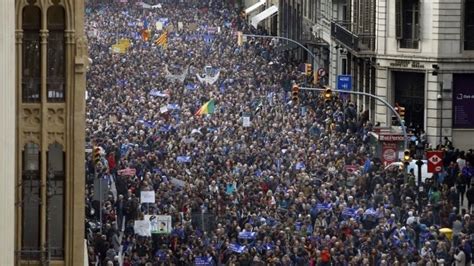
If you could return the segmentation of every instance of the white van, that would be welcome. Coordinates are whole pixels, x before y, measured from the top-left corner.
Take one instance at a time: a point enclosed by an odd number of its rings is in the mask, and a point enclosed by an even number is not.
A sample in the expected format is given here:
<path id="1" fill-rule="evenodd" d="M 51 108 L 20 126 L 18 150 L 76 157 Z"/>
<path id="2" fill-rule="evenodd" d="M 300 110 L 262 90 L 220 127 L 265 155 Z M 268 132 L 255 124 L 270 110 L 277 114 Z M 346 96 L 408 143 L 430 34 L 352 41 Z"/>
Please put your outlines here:
<path id="1" fill-rule="evenodd" d="M 422 180 L 423 184 L 427 178 L 428 179 L 432 178 L 433 174 L 432 173 L 428 173 L 428 169 L 427 160 L 422 160 L 423 164 L 421 168 Z M 407 167 L 407 172 L 410 172 L 413 168 L 413 172 L 415 177 L 415 182 L 419 181 L 418 180 L 418 165 L 416 164 L 417 160 L 412 160 Z M 396 168 L 402 169 L 404 167 L 404 163 L 402 162 L 393 162 L 385 167 L 385 170 L 392 170 Z"/>

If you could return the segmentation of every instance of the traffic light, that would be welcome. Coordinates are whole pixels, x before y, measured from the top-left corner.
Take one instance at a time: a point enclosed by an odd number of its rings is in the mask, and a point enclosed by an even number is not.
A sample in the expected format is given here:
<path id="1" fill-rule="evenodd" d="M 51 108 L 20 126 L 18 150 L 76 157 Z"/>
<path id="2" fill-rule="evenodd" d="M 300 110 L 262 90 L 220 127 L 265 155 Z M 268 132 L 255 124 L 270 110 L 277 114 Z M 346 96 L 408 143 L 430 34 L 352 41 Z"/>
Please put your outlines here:
<path id="1" fill-rule="evenodd" d="M 295 103 L 299 103 L 299 91 L 300 89 L 298 85 L 296 84 L 295 83 L 292 87 L 292 102 Z"/>
<path id="2" fill-rule="evenodd" d="M 315 85 L 320 84 L 320 77 L 317 71 L 314 71 L 313 80 L 313 84 Z"/>
<path id="3" fill-rule="evenodd" d="M 439 72 L 439 68 L 440 69 L 438 65 L 437 64 L 433 64 L 432 67 L 433 69 L 432 74 L 433 76 L 437 76 Z"/>
<path id="4" fill-rule="evenodd" d="M 312 72 L 312 64 L 305 64 L 305 75 L 307 76 L 311 76 Z"/>
<path id="5" fill-rule="evenodd" d="M 94 165 L 97 165 L 100 161 L 100 151 L 101 153 L 100 147 L 96 146 L 94 146 L 93 149 L 92 154 L 93 152 L 93 161 Z"/>
<path id="6" fill-rule="evenodd" d="M 398 108 L 398 112 L 400 116 L 403 121 L 405 120 L 405 107 L 399 106 Z"/>
<path id="7" fill-rule="evenodd" d="M 331 101 L 333 96 L 332 91 L 330 88 L 326 88 L 323 95 L 326 102 Z"/>
<path id="8" fill-rule="evenodd" d="M 409 163 L 411 160 L 411 154 L 410 149 L 409 151 L 408 149 L 404 151 L 403 161 L 406 163 Z"/>

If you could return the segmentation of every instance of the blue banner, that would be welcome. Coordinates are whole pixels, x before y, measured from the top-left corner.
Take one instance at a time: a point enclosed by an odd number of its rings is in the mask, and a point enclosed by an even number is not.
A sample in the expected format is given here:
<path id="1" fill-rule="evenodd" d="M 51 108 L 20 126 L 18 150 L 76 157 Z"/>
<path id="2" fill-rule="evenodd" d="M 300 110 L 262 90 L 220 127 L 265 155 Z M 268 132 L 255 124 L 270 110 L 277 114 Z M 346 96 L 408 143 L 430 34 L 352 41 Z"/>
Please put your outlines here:
<path id="1" fill-rule="evenodd" d="M 191 162 L 191 157 L 189 156 L 178 156 L 177 158 L 177 162 L 180 163 L 187 163 Z"/>
<path id="2" fill-rule="evenodd" d="M 238 244 L 230 244 L 228 248 L 234 252 L 239 253 L 243 253 L 245 251 L 246 247 Z"/>
<path id="3" fill-rule="evenodd" d="M 243 231 L 245 232 L 240 232 L 239 234 L 239 238 L 242 239 L 255 239 L 256 237 L 256 233 L 254 232 L 249 232 Z"/>
<path id="4" fill-rule="evenodd" d="M 316 209 L 325 211 L 333 209 L 332 208 L 332 207 L 330 203 L 319 203 L 316 205 Z"/>
<path id="5" fill-rule="evenodd" d="M 214 265 L 213 260 L 213 258 L 209 256 L 209 257 L 202 256 L 200 257 L 196 257 L 195 260 L 194 265 L 206 266 L 210 266 Z"/>

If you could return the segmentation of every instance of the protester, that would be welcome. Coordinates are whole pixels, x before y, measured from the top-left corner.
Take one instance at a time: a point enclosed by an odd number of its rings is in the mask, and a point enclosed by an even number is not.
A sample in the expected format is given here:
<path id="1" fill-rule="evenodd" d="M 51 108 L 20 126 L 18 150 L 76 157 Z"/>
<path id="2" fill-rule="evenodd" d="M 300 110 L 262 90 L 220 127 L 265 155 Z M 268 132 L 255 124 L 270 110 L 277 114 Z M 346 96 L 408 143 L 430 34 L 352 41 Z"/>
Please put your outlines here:
<path id="1" fill-rule="evenodd" d="M 90 263 L 104 265 L 166 265 L 405 265 L 412 263 L 462 262 L 471 246 L 469 236 L 473 233 L 474 221 L 456 219 L 462 206 L 453 179 L 457 172 L 472 178 L 472 152 L 458 156 L 449 154 L 446 182 L 427 184 L 427 189 L 420 193 L 414 182 L 404 182 L 411 177 L 402 171 L 386 171 L 374 156 L 369 133 L 374 128 L 366 112 L 357 115 L 358 107 L 347 98 L 335 95 L 328 101 L 318 93 L 300 91 L 297 102 L 291 96 L 291 84 L 312 83 L 283 50 L 285 45 L 271 39 L 249 39 L 240 47 L 237 42 L 237 31 L 266 34 L 262 31 L 250 28 L 238 10 L 226 1 L 178 1 L 170 0 L 143 4 L 131 1 L 88 1 L 86 11 L 86 23 L 91 63 L 87 79 L 87 143 L 101 148 L 100 162 L 95 165 L 92 155 L 88 156 L 87 165 L 86 225 Z M 440 228 L 451 226 L 456 221 L 455 246 L 448 235 L 439 232 Z M 467 189 L 469 207 L 474 201 L 472 189 Z M 113 46 L 126 38 L 129 48 Z M 467 158 L 463 169 L 458 168 L 464 162 L 457 158 Z M 106 180 L 99 190 L 97 180 Z M 143 197 L 149 195 L 153 198 L 143 202 Z M 171 217 L 171 225 L 166 221 L 162 217 Z"/>

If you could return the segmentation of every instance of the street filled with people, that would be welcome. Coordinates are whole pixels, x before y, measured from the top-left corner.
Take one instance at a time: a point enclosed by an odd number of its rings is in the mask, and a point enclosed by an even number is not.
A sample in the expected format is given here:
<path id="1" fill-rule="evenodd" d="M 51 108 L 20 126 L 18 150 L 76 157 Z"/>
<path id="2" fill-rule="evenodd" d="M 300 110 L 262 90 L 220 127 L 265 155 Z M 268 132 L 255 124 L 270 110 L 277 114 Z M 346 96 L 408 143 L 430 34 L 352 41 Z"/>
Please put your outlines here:
<path id="1" fill-rule="evenodd" d="M 375 122 L 348 97 L 334 94 L 328 99 L 318 92 L 301 90 L 294 99 L 291 86 L 312 83 L 301 71 L 300 64 L 281 48 L 286 44 L 273 39 L 248 38 L 240 45 L 237 32 L 267 34 L 249 26 L 240 9 L 226 1 L 151 1 L 147 3 L 130 1 L 88 1 L 86 7 L 86 25 L 91 63 L 87 75 L 86 141 L 92 151 L 87 154 L 86 233 L 89 265 L 470 265 L 474 235 L 474 219 L 471 215 L 471 207 L 474 203 L 474 188 L 471 184 L 474 159 L 473 151 L 457 151 L 448 139 L 437 148 L 444 150 L 444 170 L 418 185 L 413 175 L 398 168 L 386 170 L 375 154 L 371 137 Z M 100 146 L 98 158 L 94 151 Z"/>

